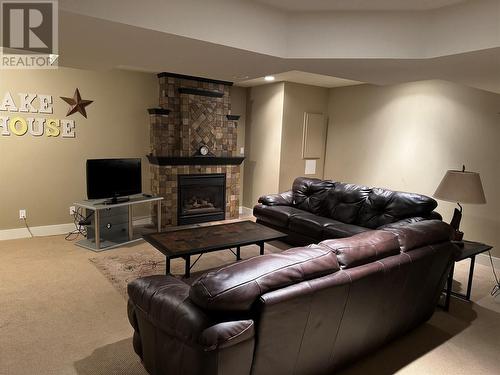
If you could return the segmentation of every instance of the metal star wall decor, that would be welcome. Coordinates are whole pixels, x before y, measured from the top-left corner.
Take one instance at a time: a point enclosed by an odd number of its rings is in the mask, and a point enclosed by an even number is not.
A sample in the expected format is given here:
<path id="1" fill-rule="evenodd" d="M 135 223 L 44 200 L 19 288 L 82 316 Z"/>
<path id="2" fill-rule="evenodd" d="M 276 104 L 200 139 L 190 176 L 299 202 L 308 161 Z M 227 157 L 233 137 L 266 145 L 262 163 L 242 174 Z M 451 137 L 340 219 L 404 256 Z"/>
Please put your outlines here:
<path id="1" fill-rule="evenodd" d="M 85 107 L 89 105 L 94 101 L 90 100 L 84 100 L 82 99 L 78 88 L 76 88 L 73 98 L 63 97 L 59 97 L 63 100 L 70 105 L 70 107 L 68 111 L 66 116 L 69 116 L 77 112 L 78 112 L 86 118 L 87 118 L 87 115 Z"/>

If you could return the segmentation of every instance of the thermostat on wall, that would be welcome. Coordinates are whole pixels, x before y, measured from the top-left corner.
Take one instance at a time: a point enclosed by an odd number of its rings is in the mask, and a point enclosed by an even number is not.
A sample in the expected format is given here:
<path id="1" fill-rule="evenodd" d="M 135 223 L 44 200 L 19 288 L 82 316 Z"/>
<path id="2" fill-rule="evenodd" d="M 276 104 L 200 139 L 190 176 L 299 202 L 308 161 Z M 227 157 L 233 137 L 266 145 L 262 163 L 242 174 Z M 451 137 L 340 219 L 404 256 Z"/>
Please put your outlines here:
<path id="1" fill-rule="evenodd" d="M 305 175 L 312 175 L 316 173 L 316 160 L 314 159 L 306 159 L 305 162 Z"/>

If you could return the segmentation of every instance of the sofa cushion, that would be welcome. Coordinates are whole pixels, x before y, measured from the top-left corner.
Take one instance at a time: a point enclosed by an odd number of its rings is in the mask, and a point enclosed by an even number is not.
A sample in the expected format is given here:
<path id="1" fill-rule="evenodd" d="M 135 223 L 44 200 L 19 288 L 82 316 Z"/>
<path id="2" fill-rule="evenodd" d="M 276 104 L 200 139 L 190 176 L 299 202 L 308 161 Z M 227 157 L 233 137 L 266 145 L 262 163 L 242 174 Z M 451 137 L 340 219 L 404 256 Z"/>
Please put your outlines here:
<path id="1" fill-rule="evenodd" d="M 400 247 L 397 235 L 386 231 L 371 230 L 367 232 L 361 233 L 351 237 L 341 239 L 325 240 L 319 244 L 332 250 L 337 256 L 338 261 L 342 268 L 350 268 L 375 261 L 386 257 L 400 253 Z"/>
<path id="2" fill-rule="evenodd" d="M 358 215 L 358 213 L 371 191 L 369 187 L 354 184 L 340 183 L 336 183 L 334 187 L 328 191 L 325 202 L 326 215 L 336 220 L 349 224 L 354 223 Z"/>
<path id="3" fill-rule="evenodd" d="M 404 225 L 406 226 L 388 226 L 382 230 L 396 234 L 402 251 L 405 252 L 417 248 L 450 240 L 452 236 L 453 230 L 449 224 L 439 220 L 427 220 Z"/>
<path id="4" fill-rule="evenodd" d="M 419 216 L 428 217 L 437 204 L 435 200 L 429 197 L 419 194 L 393 191 L 379 188 L 373 188 L 360 210 L 355 224 L 373 229 L 405 218 Z"/>
<path id="5" fill-rule="evenodd" d="M 327 247 L 312 245 L 304 248 L 295 248 L 276 254 L 269 254 L 248 259 L 205 274 L 195 281 L 190 290 L 189 298 L 202 308 L 217 311 L 247 311 L 258 298 L 262 294 L 291 284 L 333 273 L 340 269 L 335 254 Z"/>
<path id="6" fill-rule="evenodd" d="M 325 217 L 316 215 L 309 213 L 304 213 L 292 216 L 287 227 L 291 231 L 305 235 L 311 237 L 321 239 L 322 237 L 324 227 L 330 224 L 340 223 L 339 222 L 330 218 Z"/>
<path id="7" fill-rule="evenodd" d="M 341 238 L 348 237 L 361 233 L 368 231 L 371 231 L 371 229 L 351 224 L 348 224 L 340 222 L 335 222 L 337 223 L 329 224 L 323 228 L 323 239 Z"/>
<path id="8" fill-rule="evenodd" d="M 287 228 L 290 218 L 296 215 L 301 214 L 308 213 L 297 208 L 289 206 L 268 206 L 261 204 L 254 206 L 253 212 L 254 216 L 261 221 L 280 227 Z"/>
<path id="9" fill-rule="evenodd" d="M 293 203 L 293 194 L 292 190 L 290 190 L 285 192 L 276 194 L 262 195 L 264 196 L 259 197 L 258 202 L 259 203 L 270 206 L 277 205 L 287 205 L 291 206 Z"/>
<path id="10" fill-rule="evenodd" d="M 298 208 L 312 213 L 321 215 L 324 211 L 324 202 L 328 192 L 336 184 L 332 181 L 322 180 L 314 178 L 299 177 L 294 180 L 292 188 L 293 194 L 293 204 Z"/>

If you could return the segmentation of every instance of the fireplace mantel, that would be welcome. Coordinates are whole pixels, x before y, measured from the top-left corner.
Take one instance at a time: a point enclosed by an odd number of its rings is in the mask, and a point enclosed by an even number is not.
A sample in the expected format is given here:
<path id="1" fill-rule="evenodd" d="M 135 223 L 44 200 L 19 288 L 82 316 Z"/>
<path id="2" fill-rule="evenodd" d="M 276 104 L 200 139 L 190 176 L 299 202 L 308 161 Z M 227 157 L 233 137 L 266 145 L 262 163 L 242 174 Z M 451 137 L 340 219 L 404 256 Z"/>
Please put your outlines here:
<path id="1" fill-rule="evenodd" d="M 154 165 L 164 166 L 173 165 L 240 165 L 245 158 L 243 157 L 229 157 L 206 156 L 202 156 L 180 157 L 156 156 L 149 154 L 147 157 L 150 163 Z"/>

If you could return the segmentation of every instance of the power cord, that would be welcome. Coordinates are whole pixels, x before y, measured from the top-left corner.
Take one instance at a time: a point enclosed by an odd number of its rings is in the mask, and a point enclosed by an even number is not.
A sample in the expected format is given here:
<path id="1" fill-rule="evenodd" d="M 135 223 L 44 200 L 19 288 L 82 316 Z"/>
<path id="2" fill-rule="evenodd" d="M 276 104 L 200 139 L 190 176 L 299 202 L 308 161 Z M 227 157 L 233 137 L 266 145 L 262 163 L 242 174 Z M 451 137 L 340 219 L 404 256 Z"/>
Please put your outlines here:
<path id="1" fill-rule="evenodd" d="M 496 296 L 500 295 L 500 283 L 497 275 L 495 269 L 493 262 L 492 256 L 490 251 L 488 251 L 490 261 L 494 277 L 495 277 L 496 284 L 491 291 L 491 296 L 496 297 Z"/>
<path id="2" fill-rule="evenodd" d="M 29 233 L 31 238 L 35 237 L 34 236 L 30 228 L 29 227 L 28 222 L 27 224 L 27 220 L 24 216 L 23 221 L 24 222 L 26 229 L 27 229 Z"/>
<path id="3" fill-rule="evenodd" d="M 66 235 L 65 240 L 69 241 L 73 241 L 77 239 L 80 235 L 85 236 L 87 235 L 86 225 L 88 225 L 90 217 L 93 215 L 93 210 L 89 215 L 85 216 L 83 214 L 83 208 L 80 207 L 73 212 L 74 220 L 75 230 L 74 230 Z"/>

